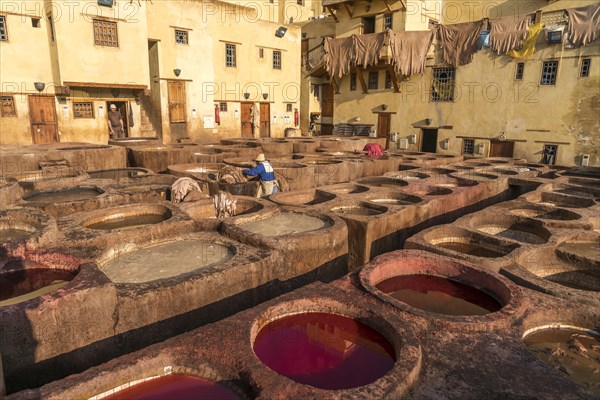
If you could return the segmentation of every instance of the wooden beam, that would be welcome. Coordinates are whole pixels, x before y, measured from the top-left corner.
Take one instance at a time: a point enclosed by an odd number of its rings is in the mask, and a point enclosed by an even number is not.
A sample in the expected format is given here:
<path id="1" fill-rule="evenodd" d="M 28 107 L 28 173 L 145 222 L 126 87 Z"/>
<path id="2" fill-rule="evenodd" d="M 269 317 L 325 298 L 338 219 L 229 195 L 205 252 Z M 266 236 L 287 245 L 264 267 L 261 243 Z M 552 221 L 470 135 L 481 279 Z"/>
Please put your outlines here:
<path id="1" fill-rule="evenodd" d="M 333 17 L 336 22 L 336 23 L 340 21 L 338 19 L 337 17 L 330 6 L 327 6 L 326 8 L 329 12 L 332 17 Z"/>
<path id="2" fill-rule="evenodd" d="M 344 6 L 350 17 L 351 19 L 353 16 L 353 14 L 351 10 L 350 9 L 350 8 L 347 3 L 343 3 Z"/>
<path id="3" fill-rule="evenodd" d="M 403 11 L 407 11 L 407 8 L 405 0 L 400 0 L 401 6 L 402 4 L 402 9 Z"/>
<path id="4" fill-rule="evenodd" d="M 108 83 L 86 82 L 68 82 L 63 82 L 64 86 L 73 87 L 90 88 L 88 87 L 99 88 L 105 88 L 110 89 L 115 88 L 124 89 L 141 90 L 148 89 L 147 85 L 126 84 Z"/>
<path id="5" fill-rule="evenodd" d="M 365 82 L 364 77 L 361 70 L 357 68 L 355 71 L 359 79 L 360 84 L 364 94 L 368 94 L 368 90 Z"/>
<path id="6" fill-rule="evenodd" d="M 389 73 L 390 71 L 392 83 L 393 84 L 394 92 L 399 93 L 400 91 L 399 83 L 397 77 L 396 72 L 394 66 L 390 64 L 388 68 Z"/>
<path id="7" fill-rule="evenodd" d="M 384 3 L 387 8 L 391 13 L 392 11 L 392 10 L 388 2 L 388 0 L 384 0 Z"/>
<path id="8" fill-rule="evenodd" d="M 332 77 L 331 80 L 331 84 L 333 85 L 334 89 L 334 93 L 335 93 L 339 94 L 340 92 L 339 85 L 335 77 Z"/>

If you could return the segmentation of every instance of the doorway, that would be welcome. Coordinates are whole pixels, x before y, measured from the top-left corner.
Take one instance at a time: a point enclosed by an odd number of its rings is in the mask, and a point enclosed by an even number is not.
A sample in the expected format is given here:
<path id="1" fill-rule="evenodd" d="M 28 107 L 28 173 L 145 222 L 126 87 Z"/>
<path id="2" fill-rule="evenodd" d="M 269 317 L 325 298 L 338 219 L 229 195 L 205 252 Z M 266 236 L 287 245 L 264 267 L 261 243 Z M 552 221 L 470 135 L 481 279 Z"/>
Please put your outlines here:
<path id="1" fill-rule="evenodd" d="M 423 152 L 436 153 L 437 147 L 438 129 L 422 129 L 422 136 L 421 151 Z"/>
<path id="2" fill-rule="evenodd" d="M 241 134 L 242 138 L 253 138 L 253 130 L 251 121 L 252 115 L 252 107 L 253 103 L 249 102 L 241 102 Z"/>
<path id="3" fill-rule="evenodd" d="M 123 119 L 124 137 L 129 137 L 129 107 L 128 102 L 108 101 L 107 103 L 106 101 L 107 119 L 106 117 L 107 125 L 106 125 L 110 134 L 110 130 L 108 127 L 108 113 L 110 110 L 110 105 L 115 104 Z"/>
<path id="4" fill-rule="evenodd" d="M 325 84 L 321 86 L 322 95 L 321 106 L 321 124 L 320 135 L 332 135 L 333 133 L 334 100 L 334 93 L 333 88 L 331 84 Z"/>
<path id="5" fill-rule="evenodd" d="M 58 135 L 57 120 L 55 102 L 55 97 L 33 95 L 28 97 L 29 107 L 29 112 L 33 144 L 45 144 L 58 142 Z"/>
<path id="6" fill-rule="evenodd" d="M 260 138 L 266 138 L 270 137 L 270 103 L 262 102 L 264 103 L 260 103 Z"/>
<path id="7" fill-rule="evenodd" d="M 491 140 L 490 145 L 490 153 L 489 157 L 503 157 L 512 158 L 514 151 L 514 142 L 510 141 Z"/>
<path id="8" fill-rule="evenodd" d="M 388 148 L 388 144 L 391 122 L 391 114 L 387 113 L 378 113 L 377 133 L 377 137 L 382 138 L 386 138 L 386 149 Z"/>

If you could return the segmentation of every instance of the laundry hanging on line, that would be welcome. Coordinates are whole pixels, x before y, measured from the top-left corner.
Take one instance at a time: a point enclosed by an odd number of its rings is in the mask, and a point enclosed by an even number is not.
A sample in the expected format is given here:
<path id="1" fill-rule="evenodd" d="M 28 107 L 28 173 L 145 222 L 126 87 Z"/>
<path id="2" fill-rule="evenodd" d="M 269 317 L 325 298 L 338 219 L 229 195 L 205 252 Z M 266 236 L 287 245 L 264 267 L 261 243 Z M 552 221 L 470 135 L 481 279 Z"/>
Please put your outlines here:
<path id="1" fill-rule="evenodd" d="M 507 54 L 508 56 L 519 59 L 524 59 L 529 57 L 535 53 L 535 48 L 537 40 L 544 27 L 544 24 L 540 23 L 530 25 L 527 36 L 521 43 L 518 50 L 510 50 Z"/>

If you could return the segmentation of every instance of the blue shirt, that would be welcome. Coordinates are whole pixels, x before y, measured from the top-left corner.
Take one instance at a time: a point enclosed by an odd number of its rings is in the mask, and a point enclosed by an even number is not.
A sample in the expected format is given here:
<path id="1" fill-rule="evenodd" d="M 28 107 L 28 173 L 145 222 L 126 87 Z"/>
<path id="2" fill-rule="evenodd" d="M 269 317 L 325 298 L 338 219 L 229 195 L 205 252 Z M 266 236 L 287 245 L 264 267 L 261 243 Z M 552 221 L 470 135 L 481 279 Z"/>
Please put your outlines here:
<path id="1" fill-rule="evenodd" d="M 244 175 L 259 176 L 262 181 L 272 181 L 276 180 L 273 168 L 271 166 L 268 162 L 260 162 L 255 168 L 243 170 L 242 172 Z"/>

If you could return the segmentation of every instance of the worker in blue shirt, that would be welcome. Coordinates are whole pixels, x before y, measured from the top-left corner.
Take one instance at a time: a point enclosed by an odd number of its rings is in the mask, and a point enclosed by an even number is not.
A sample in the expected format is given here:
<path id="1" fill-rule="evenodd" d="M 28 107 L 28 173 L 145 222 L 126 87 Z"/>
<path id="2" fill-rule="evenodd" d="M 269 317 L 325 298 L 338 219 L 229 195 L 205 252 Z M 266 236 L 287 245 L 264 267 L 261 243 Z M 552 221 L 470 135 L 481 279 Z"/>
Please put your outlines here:
<path id="1" fill-rule="evenodd" d="M 260 180 L 260 186 L 258 192 L 257 197 L 264 197 L 278 192 L 278 188 L 274 170 L 270 164 L 265 158 L 264 154 L 260 153 L 254 160 L 257 164 L 255 168 L 243 170 L 242 173 L 245 175 L 258 176 Z"/>

